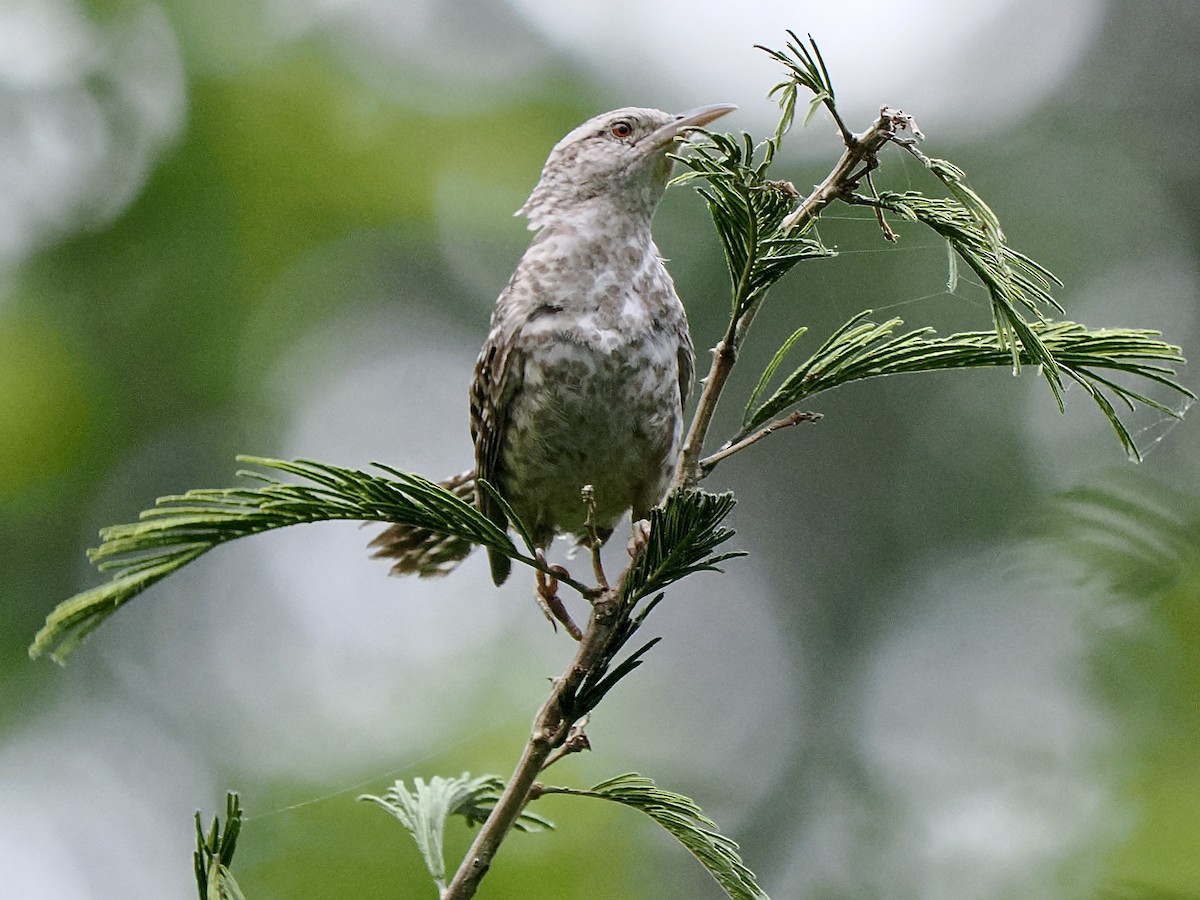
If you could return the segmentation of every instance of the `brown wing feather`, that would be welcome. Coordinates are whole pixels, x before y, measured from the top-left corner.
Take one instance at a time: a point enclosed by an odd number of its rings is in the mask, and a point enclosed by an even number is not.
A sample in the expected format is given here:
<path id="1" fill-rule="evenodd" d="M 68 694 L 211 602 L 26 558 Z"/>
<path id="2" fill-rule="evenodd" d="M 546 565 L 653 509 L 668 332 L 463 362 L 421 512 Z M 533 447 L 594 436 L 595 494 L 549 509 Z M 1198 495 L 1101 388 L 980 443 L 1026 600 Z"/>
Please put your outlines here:
<path id="1" fill-rule="evenodd" d="M 695 360 L 693 343 L 687 323 L 685 318 L 677 332 L 679 343 L 677 353 L 679 387 L 682 406 L 686 406 L 693 386 L 695 375 Z"/>
<path id="2" fill-rule="evenodd" d="M 368 546 L 374 550 L 373 557 L 395 560 L 390 571 L 392 575 L 416 574 L 421 577 L 441 577 L 453 570 L 474 548 L 469 541 L 425 528 L 409 525 L 393 524 L 373 539 Z M 468 503 L 476 503 L 475 475 L 472 470 L 439 482 L 441 486 L 451 491 L 460 499 Z"/>
<path id="3" fill-rule="evenodd" d="M 508 407 L 511 396 L 520 385 L 522 373 L 521 355 L 514 345 L 512 332 L 495 324 L 478 358 L 471 390 L 471 433 L 475 448 L 476 472 L 476 503 L 483 514 L 501 528 L 507 528 L 508 521 L 503 509 L 479 486 L 480 479 L 498 490 L 503 490 L 501 455 L 506 436 Z M 489 560 L 494 584 L 501 585 L 511 572 L 511 560 L 489 549 Z"/>

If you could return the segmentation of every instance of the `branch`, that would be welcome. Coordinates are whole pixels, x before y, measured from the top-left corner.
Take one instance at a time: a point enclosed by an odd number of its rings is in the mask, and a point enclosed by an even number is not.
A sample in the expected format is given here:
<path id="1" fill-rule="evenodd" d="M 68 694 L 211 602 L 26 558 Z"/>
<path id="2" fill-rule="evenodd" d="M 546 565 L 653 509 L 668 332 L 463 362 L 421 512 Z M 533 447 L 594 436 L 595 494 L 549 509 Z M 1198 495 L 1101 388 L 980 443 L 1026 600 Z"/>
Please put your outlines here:
<path id="1" fill-rule="evenodd" d="M 707 477 L 719 462 L 765 438 L 776 431 L 806 422 L 815 423 L 822 418 L 820 413 L 795 411 L 790 414 L 763 427 L 758 431 L 744 438 L 728 442 L 722 449 L 700 461 L 701 478 Z"/>
<path id="2" fill-rule="evenodd" d="M 575 713 L 575 697 L 585 678 L 601 664 L 620 623 L 621 594 L 614 590 L 605 591 L 595 602 L 585 632 L 570 666 L 556 681 L 549 697 L 541 708 L 535 720 L 532 734 L 517 765 L 492 813 L 484 823 L 448 887 L 441 895 L 441 900 L 465 900 L 474 896 L 481 880 L 485 876 L 500 845 L 524 809 L 537 777 L 546 766 L 552 753 L 566 742 L 578 717 Z"/>
<path id="3" fill-rule="evenodd" d="M 473 896 L 500 846 L 529 801 L 539 773 L 560 757 L 554 753 L 580 737 L 576 726 L 619 680 L 641 664 L 641 657 L 658 639 L 645 644 L 614 666 L 616 656 L 635 633 L 668 585 L 694 572 L 715 569 L 717 563 L 738 553 L 714 554 L 715 549 L 734 534 L 720 524 L 734 504 L 731 494 L 714 495 L 696 491 L 670 495 L 663 506 L 651 510 L 649 535 L 614 588 L 602 591 L 595 601 L 583 635 L 571 664 L 558 679 L 536 717 L 529 741 L 495 808 L 487 819 L 440 900 L 464 900 Z"/>
<path id="4" fill-rule="evenodd" d="M 784 230 L 799 229 L 801 233 L 808 229 L 823 209 L 836 200 L 844 198 L 857 188 L 860 181 L 879 164 L 876 155 L 884 145 L 893 140 L 903 131 L 913 128 L 911 117 L 898 110 L 883 107 L 875 123 L 864 134 L 852 136 L 841 158 L 830 173 L 783 223 Z"/>

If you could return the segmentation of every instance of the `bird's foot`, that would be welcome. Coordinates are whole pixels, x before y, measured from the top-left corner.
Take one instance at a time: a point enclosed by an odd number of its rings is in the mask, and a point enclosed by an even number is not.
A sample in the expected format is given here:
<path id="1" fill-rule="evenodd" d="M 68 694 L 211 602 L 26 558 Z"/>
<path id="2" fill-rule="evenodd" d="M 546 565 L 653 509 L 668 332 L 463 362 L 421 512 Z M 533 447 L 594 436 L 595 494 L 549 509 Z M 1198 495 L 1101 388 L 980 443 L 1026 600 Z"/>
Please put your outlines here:
<path id="1" fill-rule="evenodd" d="M 535 571 L 537 586 L 537 601 L 547 619 L 556 628 L 560 622 L 569 635 L 577 641 L 582 640 L 582 631 L 570 616 L 557 592 L 559 582 L 556 576 L 569 574 L 565 568 L 556 565 L 550 567 L 553 574 L 548 574 L 540 570 Z M 538 559 L 544 563 L 546 557 L 538 550 Z"/>
<path id="2" fill-rule="evenodd" d="M 596 596 L 610 588 L 603 566 L 601 556 L 601 548 L 611 535 L 613 529 L 598 527 L 595 522 L 595 494 L 593 486 L 589 484 L 582 487 L 581 496 L 585 509 L 584 542 L 589 549 L 597 585 L 594 591 Z M 588 599 L 595 601 L 590 595 Z"/>
<path id="3" fill-rule="evenodd" d="M 631 558 L 636 558 L 645 548 L 649 540 L 651 532 L 651 525 L 648 519 L 640 519 L 632 523 L 632 536 L 627 546 L 628 552 Z"/>

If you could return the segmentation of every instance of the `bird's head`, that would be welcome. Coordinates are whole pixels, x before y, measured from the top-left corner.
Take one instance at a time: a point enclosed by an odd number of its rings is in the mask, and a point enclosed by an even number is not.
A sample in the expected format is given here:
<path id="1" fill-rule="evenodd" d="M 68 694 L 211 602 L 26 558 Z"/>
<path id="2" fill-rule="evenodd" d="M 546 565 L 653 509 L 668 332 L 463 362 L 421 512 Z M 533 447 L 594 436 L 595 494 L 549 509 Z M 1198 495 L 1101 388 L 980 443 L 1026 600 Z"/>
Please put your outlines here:
<path id="1" fill-rule="evenodd" d="M 583 207 L 601 198 L 619 214 L 651 216 L 670 178 L 671 162 L 666 154 L 686 128 L 704 125 L 737 108 L 729 103 L 702 107 L 677 115 L 653 109 L 628 107 L 598 115 L 571 131 L 552 150 L 544 166 L 538 185 L 517 214 L 528 218 L 531 230 L 540 228 L 556 220 L 582 211 Z"/>

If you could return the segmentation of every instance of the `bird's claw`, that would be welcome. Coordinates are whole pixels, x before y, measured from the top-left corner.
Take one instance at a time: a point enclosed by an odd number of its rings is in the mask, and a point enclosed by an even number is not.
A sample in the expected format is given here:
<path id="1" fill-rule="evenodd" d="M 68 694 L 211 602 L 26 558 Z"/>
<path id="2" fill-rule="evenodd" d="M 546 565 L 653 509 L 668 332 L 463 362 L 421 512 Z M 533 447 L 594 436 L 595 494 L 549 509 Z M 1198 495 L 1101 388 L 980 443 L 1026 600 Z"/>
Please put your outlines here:
<path id="1" fill-rule="evenodd" d="M 557 628 L 557 623 L 561 623 L 569 635 L 577 641 L 582 640 L 582 631 L 570 616 L 557 592 L 559 583 L 558 575 L 570 575 L 564 567 L 556 565 L 550 567 L 551 572 L 547 573 L 540 570 L 536 571 L 537 593 L 536 599 L 544 614 L 553 627 Z M 544 557 L 539 551 L 539 559 L 545 561 Z"/>
<path id="2" fill-rule="evenodd" d="M 636 558 L 645 548 L 649 540 L 651 532 L 651 526 L 649 521 L 645 519 L 641 519 L 632 523 L 632 528 L 633 534 L 627 546 L 628 552 L 631 558 Z"/>

